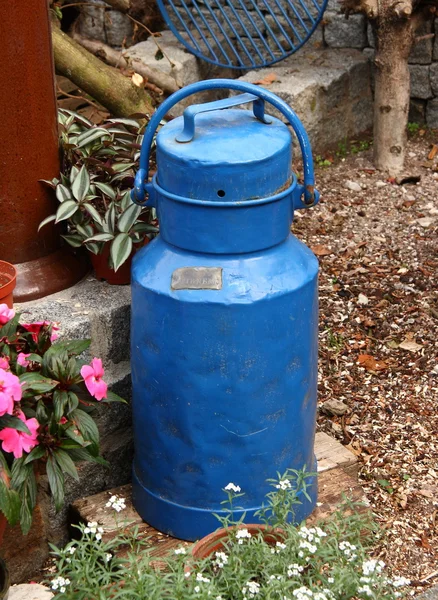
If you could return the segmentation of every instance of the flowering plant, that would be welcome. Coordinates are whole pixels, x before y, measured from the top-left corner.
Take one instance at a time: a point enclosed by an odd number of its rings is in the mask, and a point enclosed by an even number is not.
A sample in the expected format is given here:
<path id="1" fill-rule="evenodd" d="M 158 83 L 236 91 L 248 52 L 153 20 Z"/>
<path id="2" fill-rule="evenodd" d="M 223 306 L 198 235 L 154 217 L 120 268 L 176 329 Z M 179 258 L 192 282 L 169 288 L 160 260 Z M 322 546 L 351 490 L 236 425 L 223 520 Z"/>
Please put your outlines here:
<path id="1" fill-rule="evenodd" d="M 55 214 L 41 221 L 40 228 L 53 221 L 67 223 L 67 230 L 62 237 L 73 247 L 85 246 L 93 254 L 102 254 L 105 242 L 110 244 L 109 266 L 116 271 L 131 255 L 134 245 L 142 245 L 147 234 L 159 231 L 152 223 L 153 213 L 150 208 L 140 207 L 132 202 L 130 195 L 134 179 L 134 172 L 137 168 L 144 127 L 134 119 L 109 119 L 100 126 L 96 126 L 83 116 L 66 109 L 59 109 L 58 118 L 61 135 L 62 163 L 60 178 L 44 182 L 54 189 L 60 204 Z"/>
<path id="2" fill-rule="evenodd" d="M 42 465 L 47 473 L 49 485 L 57 511 L 63 506 L 65 475 L 78 479 L 75 461 L 86 460 L 107 464 L 99 455 L 99 435 L 97 427 L 91 415 L 99 402 L 123 401 L 109 390 L 103 378 L 104 370 L 100 359 L 94 358 L 89 366 L 77 357 L 89 347 L 89 340 L 76 340 L 53 343 L 58 337 L 56 324 L 46 321 L 27 324 L 19 322 L 19 315 L 5 304 L 0 304 L 0 471 L 6 475 L 0 478 L 0 511 L 12 525 L 19 520 L 24 534 L 29 530 L 36 501 L 36 465 Z"/>
<path id="3" fill-rule="evenodd" d="M 183 545 L 174 550 L 172 556 L 160 560 L 159 566 L 143 541 L 139 540 L 135 528 L 130 535 L 123 523 L 118 535 L 110 541 L 105 541 L 105 532 L 96 521 L 79 527 L 83 537 L 78 541 L 71 542 L 62 550 L 52 547 L 57 558 L 57 574 L 50 584 L 58 600 L 77 600 L 123 598 L 158 600 L 342 600 L 356 599 L 392 600 L 406 596 L 403 587 L 411 583 L 402 577 L 390 577 L 386 574 L 384 562 L 367 557 L 366 547 L 372 543 L 376 528 L 368 515 L 358 512 L 358 506 L 347 502 L 335 515 L 312 526 L 295 526 L 289 522 L 290 513 L 280 524 L 275 516 L 280 511 L 297 503 L 299 489 L 293 482 L 294 472 L 289 471 L 273 482 L 274 490 L 268 496 L 268 504 L 259 516 L 267 515 L 274 518 L 276 527 L 265 521 L 267 528 L 244 524 L 239 521 L 231 524 L 229 515 L 221 522 L 228 526 L 219 532 L 225 534 L 213 542 L 211 554 L 203 559 L 190 555 L 190 549 Z M 223 491 L 227 492 L 230 509 L 241 494 L 240 487 L 230 482 Z M 108 508 L 120 512 L 123 499 L 112 496 L 107 504 Z"/>

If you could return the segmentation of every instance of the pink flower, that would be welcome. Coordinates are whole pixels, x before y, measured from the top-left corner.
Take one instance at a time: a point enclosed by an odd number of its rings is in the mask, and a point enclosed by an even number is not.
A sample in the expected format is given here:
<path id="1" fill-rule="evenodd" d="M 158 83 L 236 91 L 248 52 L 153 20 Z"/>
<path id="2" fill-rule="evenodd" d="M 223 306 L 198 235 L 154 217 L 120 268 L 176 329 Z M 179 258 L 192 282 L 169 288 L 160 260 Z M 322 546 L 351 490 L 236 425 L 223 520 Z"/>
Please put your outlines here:
<path id="1" fill-rule="evenodd" d="M 15 315 L 15 311 L 14 309 L 10 309 L 7 304 L 3 303 L 1 304 L 0 305 L 0 326 L 2 326 L 12 319 Z"/>
<path id="2" fill-rule="evenodd" d="M 26 419 L 25 414 L 21 412 L 17 415 L 25 424 L 28 428 L 30 432 L 30 435 L 20 431 L 10 428 L 6 428 L 0 431 L 0 440 L 2 440 L 2 447 L 3 451 L 12 453 L 16 459 L 21 458 L 23 454 L 23 451 L 28 452 L 37 445 L 39 444 L 37 439 L 39 424 L 36 418 Z"/>
<path id="3" fill-rule="evenodd" d="M 0 357 L 0 369 L 9 370 L 9 357 L 7 356 L 4 356 Z"/>
<path id="4" fill-rule="evenodd" d="M 30 353 L 26 353 L 20 352 L 17 357 L 17 362 L 20 366 L 25 367 L 27 367 L 30 363 L 30 361 L 26 360 L 29 355 L 30 357 Z"/>
<path id="5" fill-rule="evenodd" d="M 61 416 L 61 420 L 60 418 L 59 424 L 62 425 L 68 422 L 68 419 L 67 418 L 63 416 L 62 418 Z"/>
<path id="6" fill-rule="evenodd" d="M 0 416 L 13 413 L 14 401 L 19 402 L 22 396 L 22 390 L 19 379 L 17 376 L 8 371 L 0 369 Z"/>
<path id="7" fill-rule="evenodd" d="M 52 331 L 50 339 L 52 342 L 59 338 L 57 331 L 59 331 L 59 327 L 56 324 L 49 321 L 40 321 L 36 322 L 29 324 L 22 324 L 22 327 L 27 331 L 32 333 L 32 337 L 35 342 L 39 341 L 38 340 L 38 336 L 40 333 L 42 328 L 52 325 Z"/>
<path id="8" fill-rule="evenodd" d="M 85 384 L 90 394 L 98 400 L 106 398 L 107 394 L 107 384 L 102 379 L 104 372 L 101 359 L 93 358 L 91 365 L 84 365 L 81 369 L 81 375 L 84 379 Z"/>

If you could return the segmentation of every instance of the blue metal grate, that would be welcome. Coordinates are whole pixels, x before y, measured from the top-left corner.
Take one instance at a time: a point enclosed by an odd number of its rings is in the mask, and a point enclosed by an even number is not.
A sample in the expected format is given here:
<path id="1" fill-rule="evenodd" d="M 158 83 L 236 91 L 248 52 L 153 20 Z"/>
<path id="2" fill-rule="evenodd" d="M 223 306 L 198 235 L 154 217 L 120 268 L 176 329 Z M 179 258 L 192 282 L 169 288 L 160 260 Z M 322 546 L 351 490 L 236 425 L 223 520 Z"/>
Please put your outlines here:
<path id="1" fill-rule="evenodd" d="M 241 69 L 250 69 L 268 66 L 281 60 L 298 50 L 311 36 L 322 17 L 328 0 L 157 0 L 161 12 L 171 30 L 190 52 L 202 59 L 220 66 Z"/>

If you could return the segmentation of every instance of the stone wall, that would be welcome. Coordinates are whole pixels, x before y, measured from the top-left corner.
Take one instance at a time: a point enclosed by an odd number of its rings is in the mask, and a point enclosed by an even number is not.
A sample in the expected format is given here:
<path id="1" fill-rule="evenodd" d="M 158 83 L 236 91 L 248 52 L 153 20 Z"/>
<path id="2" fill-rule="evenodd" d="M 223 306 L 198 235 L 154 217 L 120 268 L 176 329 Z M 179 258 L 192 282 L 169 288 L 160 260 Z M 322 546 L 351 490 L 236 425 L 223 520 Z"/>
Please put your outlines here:
<path id="1" fill-rule="evenodd" d="M 411 101 L 409 121 L 424 124 L 431 128 L 438 128 L 438 19 L 426 23 L 417 33 L 418 37 L 433 35 L 420 41 L 412 50 L 409 60 L 409 66 L 411 78 Z M 336 0 L 330 0 L 320 27 L 322 31 L 324 44 L 331 48 L 355 48 L 360 50 L 368 57 L 372 59 L 374 55 L 374 38 L 371 26 L 363 15 L 352 15 L 347 19 L 340 12 L 340 3 Z"/>

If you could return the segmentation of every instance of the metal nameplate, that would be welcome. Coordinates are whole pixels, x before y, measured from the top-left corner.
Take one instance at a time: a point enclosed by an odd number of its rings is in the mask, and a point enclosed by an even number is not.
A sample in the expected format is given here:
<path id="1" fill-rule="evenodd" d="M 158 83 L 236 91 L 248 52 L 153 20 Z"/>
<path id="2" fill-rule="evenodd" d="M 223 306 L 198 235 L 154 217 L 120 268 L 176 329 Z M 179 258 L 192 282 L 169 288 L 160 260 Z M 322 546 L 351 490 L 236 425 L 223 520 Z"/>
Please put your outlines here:
<path id="1" fill-rule="evenodd" d="M 188 289 L 197 290 L 205 289 L 218 290 L 222 289 L 222 268 L 218 267 L 183 267 L 175 270 L 172 274 L 171 285 L 171 289 L 176 290 Z"/>

